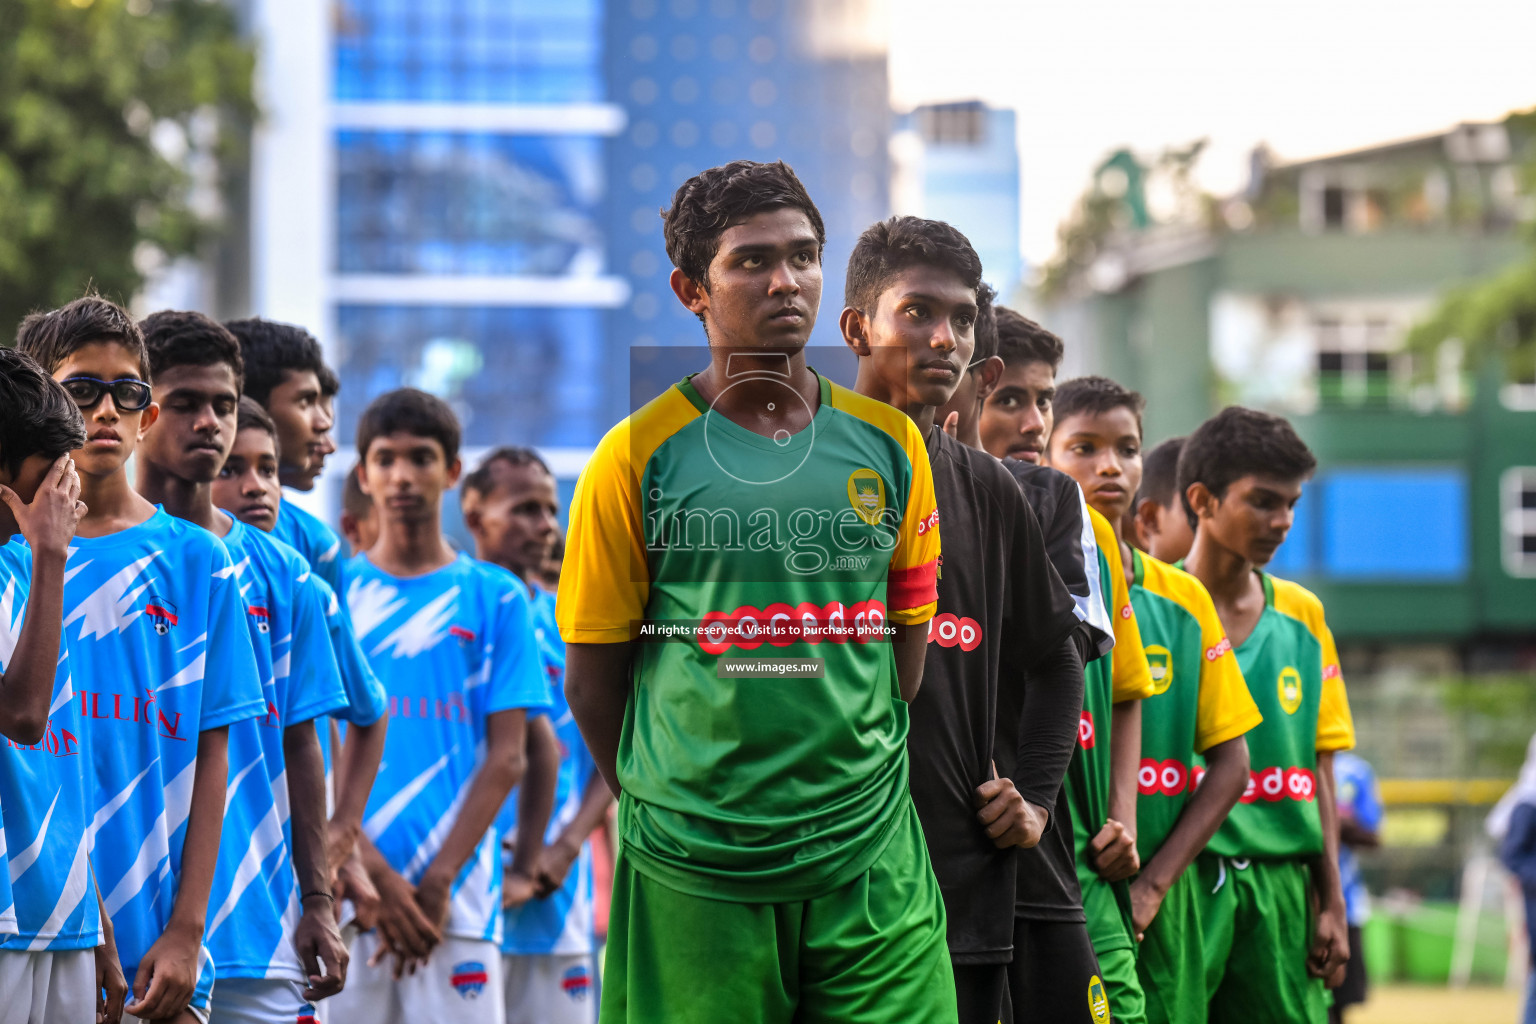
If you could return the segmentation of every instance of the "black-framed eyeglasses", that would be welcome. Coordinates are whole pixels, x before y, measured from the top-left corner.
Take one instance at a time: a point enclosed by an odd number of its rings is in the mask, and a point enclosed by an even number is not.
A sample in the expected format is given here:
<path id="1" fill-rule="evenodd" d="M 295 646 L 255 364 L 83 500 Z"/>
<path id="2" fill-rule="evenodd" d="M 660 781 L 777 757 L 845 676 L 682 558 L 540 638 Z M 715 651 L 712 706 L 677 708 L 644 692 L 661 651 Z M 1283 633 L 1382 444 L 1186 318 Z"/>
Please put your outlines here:
<path id="1" fill-rule="evenodd" d="M 110 393 L 116 407 L 120 412 L 139 411 L 148 407 L 152 400 L 152 391 L 150 385 L 136 378 L 122 378 L 110 381 L 84 376 L 66 378 L 61 383 L 66 391 L 79 408 L 86 410 L 94 408 L 104 395 Z"/>

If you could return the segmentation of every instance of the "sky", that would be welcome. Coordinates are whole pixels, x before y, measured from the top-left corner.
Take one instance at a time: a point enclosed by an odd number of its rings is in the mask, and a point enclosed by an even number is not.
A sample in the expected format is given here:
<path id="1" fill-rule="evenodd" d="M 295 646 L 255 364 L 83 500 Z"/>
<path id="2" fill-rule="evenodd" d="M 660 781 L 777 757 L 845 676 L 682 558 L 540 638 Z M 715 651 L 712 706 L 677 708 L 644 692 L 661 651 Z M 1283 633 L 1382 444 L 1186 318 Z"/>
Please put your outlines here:
<path id="1" fill-rule="evenodd" d="M 1204 187 L 1221 195 L 1240 189 L 1246 181 L 1248 154 L 1262 140 L 1284 161 L 1321 155 L 1445 130 L 1460 121 L 1497 119 L 1512 110 L 1536 107 L 1536 2 L 1525 0 L 1071 0 L 886 0 L 891 16 L 890 67 L 893 102 L 899 111 L 927 102 L 978 98 L 1017 110 L 1023 175 L 1020 247 L 1032 265 L 1051 255 L 1058 223 L 1068 214 L 1098 161 L 1122 144 L 1148 154 L 1202 137 L 1210 139 L 1197 176 Z"/>

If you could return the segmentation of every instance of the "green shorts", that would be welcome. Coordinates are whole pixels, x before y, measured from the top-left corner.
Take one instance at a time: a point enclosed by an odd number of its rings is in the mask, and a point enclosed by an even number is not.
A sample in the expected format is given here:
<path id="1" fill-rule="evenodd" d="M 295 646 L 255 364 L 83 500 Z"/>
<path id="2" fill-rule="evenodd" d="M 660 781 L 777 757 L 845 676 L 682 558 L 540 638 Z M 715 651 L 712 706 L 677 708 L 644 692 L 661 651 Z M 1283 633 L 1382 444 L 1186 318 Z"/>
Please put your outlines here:
<path id="1" fill-rule="evenodd" d="M 1307 865 L 1299 860 L 1249 861 L 1203 855 L 1198 860 L 1201 909 L 1210 1024 L 1327 1024 L 1329 999 L 1323 981 L 1309 976 L 1306 960 L 1315 928 L 1308 898 L 1310 875 Z"/>
<path id="2" fill-rule="evenodd" d="M 601 1000 L 600 1024 L 870 1024 L 954 1024 L 958 1014 L 942 902 L 915 811 L 908 802 L 885 851 L 861 877 L 830 893 L 804 902 L 748 904 L 682 894 L 638 873 L 620 849 L 616 864 Z"/>
<path id="3" fill-rule="evenodd" d="M 1137 950 L 1122 948 L 1098 954 L 1101 978 L 1108 997 L 1111 1021 L 1115 1024 L 1147 1024 L 1146 1000 L 1137 972 Z"/>
<path id="4" fill-rule="evenodd" d="M 1155 918 L 1147 929 L 1138 953 L 1137 970 L 1146 1000 L 1146 1014 L 1149 1024 L 1205 1024 L 1208 1004 L 1203 953 L 1203 931 L 1200 913 L 1197 870 L 1191 865 L 1169 889 Z"/>

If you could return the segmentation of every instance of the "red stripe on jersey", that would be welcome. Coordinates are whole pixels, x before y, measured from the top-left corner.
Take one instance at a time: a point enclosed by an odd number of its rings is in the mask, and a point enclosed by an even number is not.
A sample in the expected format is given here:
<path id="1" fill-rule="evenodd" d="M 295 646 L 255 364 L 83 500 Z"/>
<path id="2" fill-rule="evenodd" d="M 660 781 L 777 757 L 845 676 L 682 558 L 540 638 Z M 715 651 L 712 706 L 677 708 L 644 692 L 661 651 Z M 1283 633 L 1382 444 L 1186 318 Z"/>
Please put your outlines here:
<path id="1" fill-rule="evenodd" d="M 888 575 L 888 607 L 893 611 L 919 608 L 937 601 L 937 558 L 921 565 L 905 569 L 891 569 Z"/>

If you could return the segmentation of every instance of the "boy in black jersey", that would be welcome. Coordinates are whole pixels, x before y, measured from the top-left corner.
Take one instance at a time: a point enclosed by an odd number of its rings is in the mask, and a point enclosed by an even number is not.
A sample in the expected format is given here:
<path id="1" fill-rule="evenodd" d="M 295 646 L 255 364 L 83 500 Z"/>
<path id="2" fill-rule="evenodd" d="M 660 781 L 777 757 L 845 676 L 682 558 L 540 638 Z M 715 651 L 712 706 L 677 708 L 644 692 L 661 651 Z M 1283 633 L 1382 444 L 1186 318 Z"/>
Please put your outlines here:
<path id="1" fill-rule="evenodd" d="M 850 258 L 841 326 L 846 343 L 860 358 L 856 391 L 906 411 L 926 437 L 945 542 L 945 556 L 938 583 L 938 613 L 931 623 L 923 687 L 912 707 L 910 739 L 911 787 L 946 907 L 948 940 L 962 1024 L 992 1024 L 1000 1019 L 1012 946 L 1012 901 L 1017 847 L 1034 847 L 1053 826 L 1049 816 L 1075 741 L 1082 690 L 1081 660 L 1073 638 L 1078 626 L 1071 597 L 1050 564 L 1037 522 L 1018 487 L 995 460 L 956 441 L 935 423 L 934 410 L 949 401 L 972 360 L 981 264 L 966 238 L 946 223 L 899 216 L 866 229 Z"/>
<path id="2" fill-rule="evenodd" d="M 979 379 L 966 405 L 960 394 L 939 415 L 954 415 L 958 433 L 997 457 L 1019 484 L 1043 531 L 1050 560 L 1074 598 L 1080 626 L 1081 655 L 1085 664 L 1110 652 L 1114 635 L 1099 585 L 1097 548 L 1081 491 L 1071 478 L 1039 463 L 1051 428 L 1055 375 L 1065 349 L 1059 337 L 1005 306 L 979 318 L 978 350 L 995 357 L 989 363 L 973 356 L 971 374 Z M 1054 806 L 1055 828 L 1034 848 L 1019 854 L 1014 927 L 1014 958 L 1009 970 L 1009 992 L 1014 1022 L 1101 1021 L 1090 999 L 1105 997 L 1098 964 L 1088 931 L 1076 867 L 1070 806 L 1063 791 Z"/>

